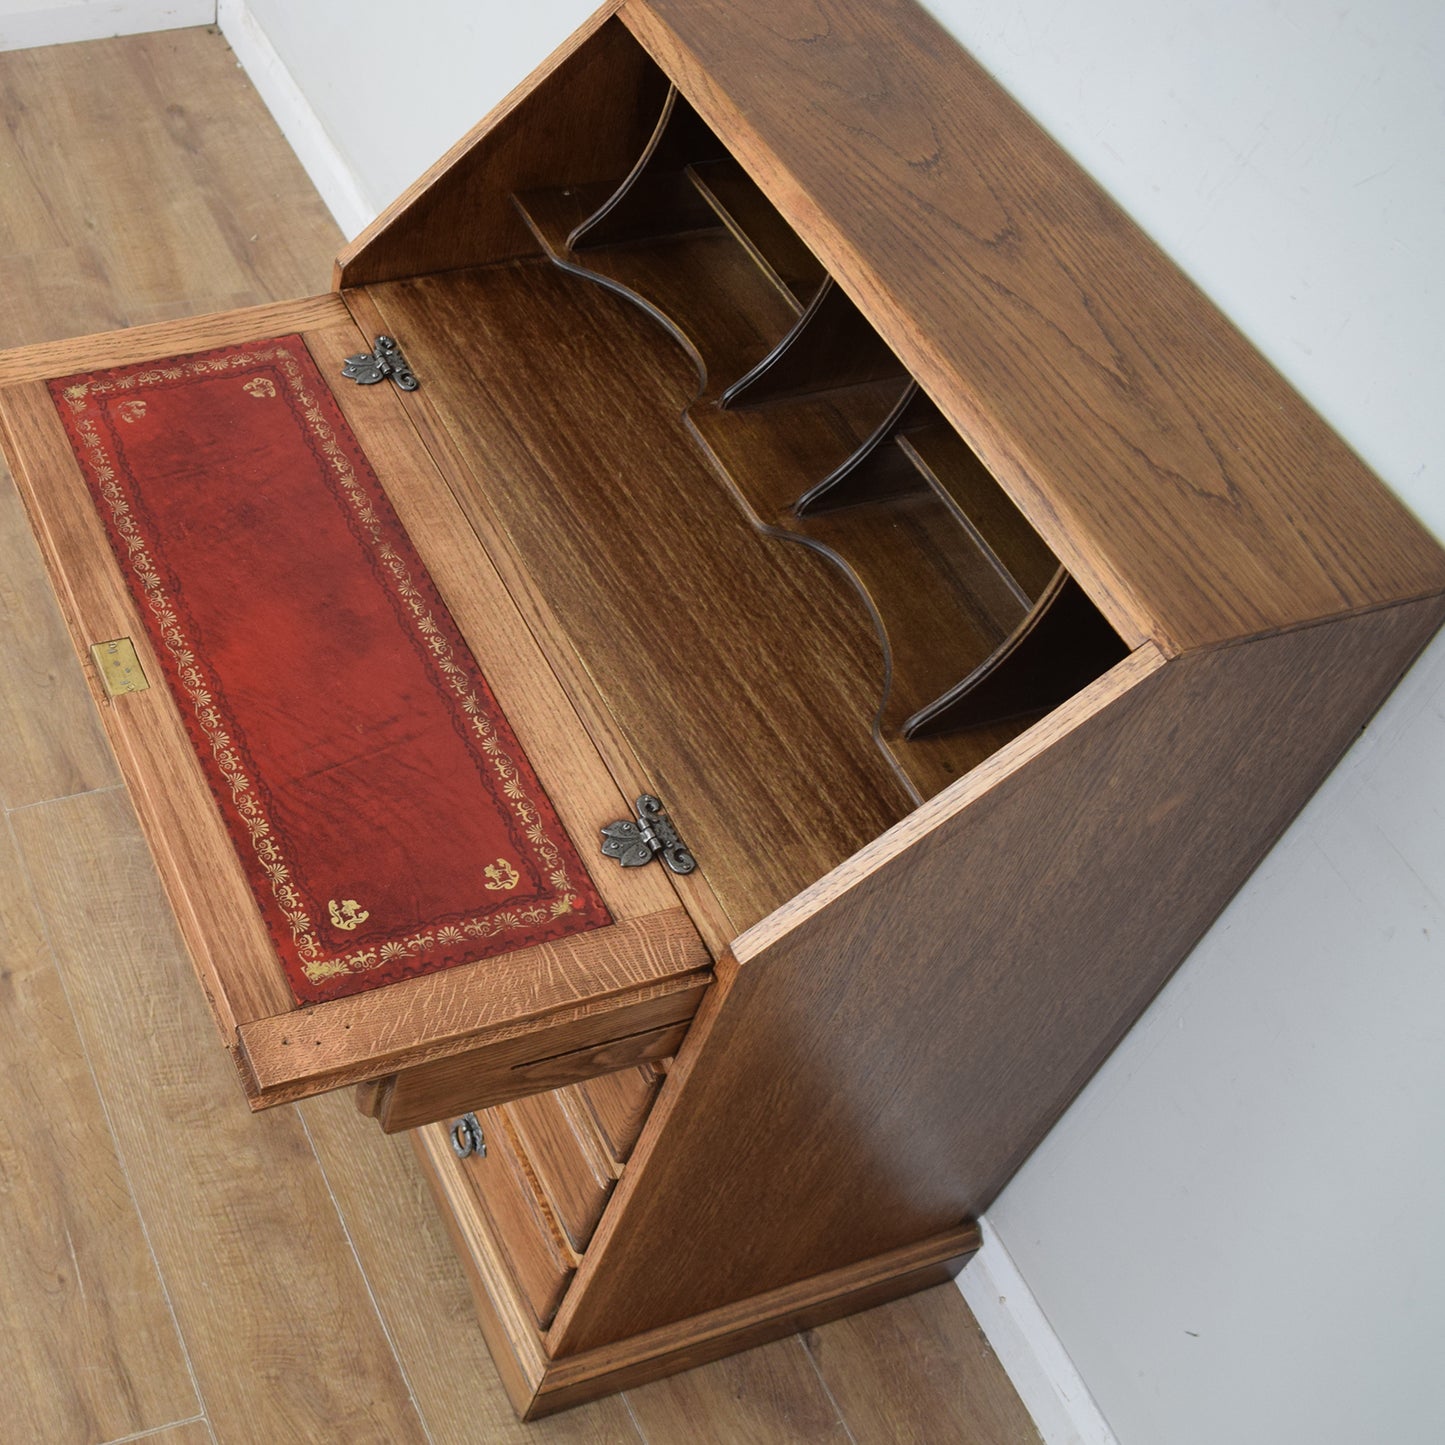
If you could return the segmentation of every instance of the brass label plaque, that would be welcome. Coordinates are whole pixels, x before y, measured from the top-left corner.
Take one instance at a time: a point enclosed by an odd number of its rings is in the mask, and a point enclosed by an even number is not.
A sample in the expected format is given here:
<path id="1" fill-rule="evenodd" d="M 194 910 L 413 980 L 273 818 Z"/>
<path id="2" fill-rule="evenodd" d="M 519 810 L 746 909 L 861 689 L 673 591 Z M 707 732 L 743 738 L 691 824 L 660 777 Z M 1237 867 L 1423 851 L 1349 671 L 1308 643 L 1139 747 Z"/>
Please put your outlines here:
<path id="1" fill-rule="evenodd" d="M 115 697 L 148 689 L 149 684 L 130 638 L 119 638 L 113 640 L 92 644 L 90 651 L 108 694 Z"/>

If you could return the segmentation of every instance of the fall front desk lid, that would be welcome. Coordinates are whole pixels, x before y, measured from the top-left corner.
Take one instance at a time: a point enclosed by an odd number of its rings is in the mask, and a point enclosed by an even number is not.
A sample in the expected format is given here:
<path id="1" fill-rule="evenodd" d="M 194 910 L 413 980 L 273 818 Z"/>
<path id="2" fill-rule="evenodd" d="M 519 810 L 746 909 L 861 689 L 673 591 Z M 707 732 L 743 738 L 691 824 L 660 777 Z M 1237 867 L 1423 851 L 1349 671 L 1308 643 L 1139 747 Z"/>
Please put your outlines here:
<path id="1" fill-rule="evenodd" d="M 298 1004 L 316 1003 L 592 929 L 611 922 L 600 896 L 301 337 L 293 335 L 53 380 L 50 391 Z"/>

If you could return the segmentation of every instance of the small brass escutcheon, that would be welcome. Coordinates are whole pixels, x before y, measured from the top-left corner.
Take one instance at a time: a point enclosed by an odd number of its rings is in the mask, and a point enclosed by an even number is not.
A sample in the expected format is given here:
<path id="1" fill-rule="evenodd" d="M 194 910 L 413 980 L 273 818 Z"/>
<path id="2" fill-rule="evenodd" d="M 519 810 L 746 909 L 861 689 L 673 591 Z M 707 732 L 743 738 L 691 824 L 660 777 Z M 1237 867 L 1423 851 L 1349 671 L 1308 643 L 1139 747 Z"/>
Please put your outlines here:
<path id="1" fill-rule="evenodd" d="M 91 644 L 90 652 L 108 694 L 113 697 L 147 690 L 150 685 L 145 675 L 131 640 L 126 637 Z"/>

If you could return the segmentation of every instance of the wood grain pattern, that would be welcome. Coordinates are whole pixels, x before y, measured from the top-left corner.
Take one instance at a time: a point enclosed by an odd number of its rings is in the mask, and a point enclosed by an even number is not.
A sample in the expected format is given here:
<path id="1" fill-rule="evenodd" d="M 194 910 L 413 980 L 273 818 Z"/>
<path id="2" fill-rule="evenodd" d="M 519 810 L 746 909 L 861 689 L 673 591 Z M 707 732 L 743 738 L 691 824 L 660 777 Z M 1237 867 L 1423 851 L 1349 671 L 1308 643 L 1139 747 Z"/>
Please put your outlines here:
<path id="1" fill-rule="evenodd" d="M 735 927 L 759 919 L 909 810 L 912 800 L 871 738 L 883 661 L 865 609 L 830 564 L 801 547 L 784 547 L 756 532 L 695 449 L 680 418 L 696 387 L 695 369 L 646 315 L 596 285 L 538 262 L 370 289 L 389 332 L 408 339 L 410 361 L 427 376 L 427 402 L 454 438 L 489 505 L 640 761 L 651 790 L 661 795 Z"/>
<path id="2" fill-rule="evenodd" d="M 955 1309 L 956 1289 L 945 1287 L 922 1292 L 805 1332 L 805 1344 L 858 1445 L 930 1445 L 943 1440 L 967 1441 L 969 1445 L 1038 1445 L 1039 1433 L 1002 1371 L 985 1337 L 971 1318 Z"/>
<path id="3" fill-rule="evenodd" d="M 0 240 L 0 344 L 11 346 L 158 319 L 162 309 L 181 316 L 321 290 L 340 233 L 257 95 L 216 34 L 197 28 L 0 55 L 0 99 L 7 121 L 0 143 L 6 198 Z"/>
<path id="4" fill-rule="evenodd" d="M 512 1102 L 505 1109 L 541 1189 L 572 1250 L 580 1255 L 586 1248 L 617 1178 L 612 1162 L 588 1110 L 571 1089 L 559 1089 Z"/>
<path id="5" fill-rule="evenodd" d="M 468 1178 L 452 1151 L 445 1126 L 435 1125 L 414 1131 L 408 1136 L 460 1262 L 465 1271 L 481 1329 L 501 1382 L 517 1415 L 525 1420 L 547 1366 L 546 1352 L 534 1316 L 520 1293 L 488 1214 L 479 1205 Z"/>
<path id="6" fill-rule="evenodd" d="M 664 926 L 658 939 L 639 939 L 629 919 L 671 906 L 675 896 L 661 873 L 595 869 L 605 899 L 622 926 L 450 972 L 440 990 L 422 978 L 392 987 L 387 1008 L 412 1031 L 406 1047 L 395 1028 L 378 1040 L 374 994 L 359 995 L 323 1012 L 305 1014 L 308 1029 L 330 1028 L 327 1049 L 308 1037 L 310 1064 L 299 1065 L 296 1049 L 272 1066 L 268 1041 L 294 1007 L 257 910 L 168 690 L 157 685 L 148 692 L 102 703 L 102 716 L 122 758 L 170 894 L 226 1036 L 239 1026 L 248 1090 L 259 1104 L 373 1076 L 469 1046 L 455 1026 L 457 999 L 488 991 L 489 1008 L 477 1011 L 475 1032 L 706 966 L 707 957 L 689 928 Z M 517 729 L 573 836 L 583 847 L 627 807 L 547 668 L 440 476 L 417 455 L 419 443 L 388 388 L 357 396 L 340 397 L 349 421 L 357 430 L 469 642 L 494 678 L 502 705 L 515 708 Z M 49 400 L 38 381 L 7 390 L 0 408 L 35 521 L 64 598 L 77 648 L 102 637 L 132 636 L 151 678 L 161 675 Z M 333 372 L 361 338 L 335 298 L 319 314 L 335 324 L 306 335 L 320 362 Z M 147 331 L 147 343 L 166 355 L 186 346 L 195 329 L 185 323 Z M 318 319 L 318 307 L 306 301 L 291 309 L 265 308 L 265 322 L 282 330 Z M 601 1024 L 591 1037 L 539 1049 L 536 1058 L 607 1039 Z M 437 1036 L 428 1034 L 424 1009 L 437 1002 Z M 97 344 L 73 343 L 67 358 L 95 354 Z M 236 322 L 243 333 L 262 319 L 252 312 Z M 644 1025 L 623 1021 L 618 1032 L 635 1033 Z"/>
<path id="7" fill-rule="evenodd" d="M 561 163 L 573 170 L 576 183 L 621 178 L 638 155 L 656 117 L 665 89 L 617 21 L 609 19 L 616 3 L 605 5 L 338 256 L 334 284 L 339 288 L 474 265 L 534 253 L 535 246 L 510 203 L 509 194 L 551 181 Z M 638 92 L 652 90 L 655 103 L 637 105 Z"/>
<path id="8" fill-rule="evenodd" d="M 6 1361 L 6 1402 L 0 1413 L 0 1441 L 64 1441 L 113 1439 L 196 1413 L 198 1406 L 185 1357 L 62 985 L 53 963 L 8 826 L 0 820 L 0 1036 L 7 1041 L 0 1053 L 0 1196 L 0 1357 Z"/>
<path id="9" fill-rule="evenodd" d="M 545 1032 L 498 1040 L 475 1052 L 409 1068 L 383 1081 L 372 1098 L 363 1100 L 361 1113 L 375 1118 L 386 1133 L 396 1133 L 472 1110 L 553 1090 L 626 1066 L 675 1055 L 706 990 L 706 983 L 688 989 L 669 989 L 606 1015 L 586 1014 L 575 1020 L 563 1018 Z M 538 1057 L 537 1048 L 561 1049 L 559 1053 Z M 637 1024 L 638 1032 L 617 1034 Z"/>
<path id="10" fill-rule="evenodd" d="M 600 1076 L 569 1091 L 584 1105 L 593 1121 L 617 1171 L 627 1162 L 662 1082 L 663 1072 L 653 1063 L 636 1068 Z"/>
<path id="11" fill-rule="evenodd" d="M 630 740 L 598 690 L 588 665 L 566 636 L 553 609 L 517 551 L 491 502 L 488 489 L 471 469 L 461 446 L 439 417 L 431 399 L 434 388 L 426 387 L 401 399 L 433 463 L 463 503 L 469 521 L 508 592 L 513 606 L 525 621 L 620 791 L 631 801 L 644 787 L 647 774 Z M 724 950 L 736 931 L 708 881 L 707 873 L 700 869 L 686 876 L 670 876 L 667 880 L 689 912 L 711 953 Z M 362 330 L 373 336 L 386 330 L 389 324 L 365 288 L 345 292 L 345 300 Z"/>
<path id="12" fill-rule="evenodd" d="M 120 881 L 121 919 L 132 940 L 106 933 L 80 973 L 104 1091 L 142 1186 L 137 1192 L 166 1267 L 163 1275 L 197 1353 L 202 1388 L 215 1404 L 216 1438 L 202 1420 L 173 1424 L 146 1438 L 183 1445 L 222 1441 L 417 1439 L 404 1421 L 409 1391 L 437 1445 L 476 1441 L 639 1442 L 622 1401 L 602 1401 L 526 1427 L 516 1423 L 488 1361 L 460 1271 L 405 1149 L 333 1098 L 304 1104 L 309 1135 L 401 1367 L 383 1368 L 365 1340 L 368 1300 L 354 1288 L 355 1262 L 337 1243 L 290 1109 L 245 1120 L 218 1053 L 205 1050 L 204 1016 L 169 936 L 167 911 L 151 879 L 141 896 Z M 0 223 L 0 325 L 10 342 L 313 290 L 336 231 L 314 193 L 283 179 L 301 173 L 219 37 L 198 30 L 0 55 L 7 124 L 0 132 L 6 191 Z M 23 1291 L 15 1271 L 0 1286 L 20 1346 L 5 1351 L 12 1384 L 73 1361 L 73 1390 L 106 1379 L 117 1358 L 101 1333 L 25 1328 L 53 1306 L 51 1282 Z M 20 821 L 53 836 L 44 851 L 48 871 L 69 856 L 51 901 L 90 894 L 103 916 L 114 898 L 97 856 L 94 819 L 72 826 L 69 802 L 58 825 L 40 825 L 49 808 L 28 809 Z M 62 1033 L 50 1028 L 6 1031 L 6 1066 L 43 1097 L 47 1146 L 55 1141 L 54 1080 L 72 1077 Z M 54 352 L 36 374 L 137 360 L 153 344 L 129 335 Z M 174 188 L 217 198 L 218 226 L 200 225 L 185 207 L 159 254 L 194 243 L 194 256 L 151 264 L 140 254 L 168 225 Z M 132 278 L 144 267 L 162 294 L 133 293 L 123 306 L 106 283 L 106 244 L 126 248 Z M 84 1262 L 78 1218 L 92 1205 L 95 1180 L 86 1179 L 44 1212 L 68 1223 Z M 105 209 L 107 225 L 68 247 L 62 202 Z M 21 609 L 35 606 L 32 582 L 0 530 L 0 553 Z M 234 285 L 236 257 L 253 271 L 256 293 L 238 298 L 199 288 L 208 277 Z M 39 734 L 56 719 L 13 691 L 20 724 Z M 61 1431 L 27 1418 L 16 1444 L 67 1439 Z M 715 1400 L 717 1430 L 749 1417 L 749 1403 Z M 26 1185 L 54 1179 L 65 1159 L 25 1165 Z M 609 760 L 627 750 L 608 714 L 588 720 L 593 736 L 612 726 Z M 161 1349 L 136 1368 L 167 1379 L 173 1363 Z M 530 610 L 546 604 L 514 572 L 507 582 Z M 124 206 L 95 198 L 124 169 L 124 185 Z M 192 349 L 226 339 L 203 323 L 190 332 Z M 145 859 L 130 829 L 127 867 L 145 876 Z M 680 893 L 705 900 L 705 878 L 678 879 Z M 620 788 L 636 787 L 636 761 L 617 769 Z M 48 148 L 31 159 L 19 147 L 31 136 Z M 209 266 L 203 258 L 224 242 L 232 256 Z M 123 105 L 96 98 L 96 74 Z M 336 314 L 329 300 L 308 324 L 323 325 Z M 101 1145 L 85 1134 L 79 1148 L 90 1162 Z M 137 127 L 156 141 L 138 146 L 123 134 Z M 156 1382 L 137 1377 L 134 1397 L 156 1392 Z M 78 926 L 67 916 L 56 933 L 64 942 Z M 14 1412 L 1 1411 L 0 1437 L 8 1437 Z M 713 938 L 726 942 L 731 926 L 714 924 Z M 256 335 L 281 329 L 262 315 Z M 107 1426 L 78 1439 L 114 1438 Z M 298 1253 L 298 1229 L 314 1257 Z"/>
<path id="13" fill-rule="evenodd" d="M 204 1418 L 182 1422 L 142 1437 L 149 1445 L 216 1445 L 215 1438 Z"/>
<path id="14" fill-rule="evenodd" d="M 542 1381 L 534 1411 L 542 1414 L 594 1396 L 601 1389 L 626 1387 L 663 1377 L 778 1338 L 791 1329 L 814 1327 L 830 1320 L 943 1282 L 956 1273 L 962 1261 L 978 1247 L 978 1229 L 967 1225 L 847 1268 L 803 1280 L 782 1289 L 769 1291 L 741 1303 L 696 1315 L 678 1325 L 647 1332 L 602 1348 L 573 1355 L 557 1352 L 555 1328 L 547 1339 L 555 1357 Z"/>
<path id="15" fill-rule="evenodd" d="M 452 1154 L 444 1126 L 431 1126 L 412 1135 L 417 1154 L 472 1285 L 483 1330 L 512 1402 L 523 1418 L 533 1419 L 778 1339 L 793 1332 L 946 1280 L 979 1244 L 978 1230 L 969 1227 L 953 1230 L 882 1257 L 666 1328 L 582 1355 L 549 1360 L 550 1341 L 544 1342 L 508 1268 L 494 1225 L 469 1186 L 466 1169 Z M 723 1413 L 723 1401 L 714 1394 L 712 1407 Z M 811 1409 L 805 1392 L 800 1416 Z M 732 1377 L 746 1379 L 750 1371 L 745 1367 Z M 723 1428 L 748 1428 L 741 1421 Z M 741 1420 L 757 1419 L 751 1409 Z"/>
<path id="16" fill-rule="evenodd" d="M 346 322 L 348 312 L 340 298 L 332 294 L 301 299 L 266 303 L 243 309 L 171 320 L 52 342 L 34 344 L 0 355 L 0 386 L 13 386 L 77 372 L 126 365 L 161 356 L 180 355 L 240 341 L 262 339 L 296 331 L 316 330 Z"/>
<path id="17" fill-rule="evenodd" d="M 359 387 L 337 381 L 333 395 L 387 488 L 399 517 L 453 617 L 483 669 L 493 693 L 541 779 L 551 779 L 549 798 L 592 873 L 595 885 L 615 918 L 628 919 L 673 908 L 677 900 L 668 874 L 659 869 L 623 870 L 603 860 L 598 850 L 600 826 L 628 813 L 633 798 L 612 781 L 508 590 L 457 503 L 445 473 L 431 462 L 394 387 Z M 363 342 L 353 322 L 305 335 L 307 346 L 325 376 L 339 378 L 346 356 Z"/>
<path id="18" fill-rule="evenodd" d="M 300 1108 L 409 1383 L 436 1445 L 531 1445 L 638 1445 L 640 1438 L 621 1399 L 604 1399 L 541 1424 L 523 1425 L 517 1419 L 487 1349 L 462 1268 L 416 1162 L 410 1141 L 382 1136 L 371 1124 L 354 1116 L 340 1096 L 330 1095 L 306 1101 Z"/>
<path id="19" fill-rule="evenodd" d="M 789 1441 L 801 1445 L 853 1445 L 853 1437 L 817 1373 L 804 1346 L 794 1335 L 628 1391 L 628 1404 L 647 1441 L 687 1441 L 691 1445 L 732 1445 L 736 1442 Z"/>
<path id="20" fill-rule="evenodd" d="M 698 1018 L 555 1329 L 559 1350 L 584 1350 L 765 1287 L 865 1257 L 983 1210 L 1237 889 L 1445 616 L 1445 603 L 1434 599 L 1145 668 L 1121 664 L 1132 684 L 1120 692 L 1109 677 L 1077 699 L 1072 724 L 1026 767 L 1014 766 L 1035 739 L 1025 738 L 929 804 L 787 913 L 737 941 L 737 969 L 719 967 L 719 985 Z M 745 1264 L 700 1245 L 724 1229 L 751 1241 Z"/>
<path id="21" fill-rule="evenodd" d="M 46 582 L 43 565 L 25 521 L 23 507 L 0 461 L 0 543 L 7 564 L 0 571 L 0 643 L 12 681 L 0 693 L 0 801 L 10 808 L 110 785 L 119 779 L 115 764 L 105 742 L 55 600 Z"/>
<path id="22" fill-rule="evenodd" d="M 180 948 L 165 924 L 166 910 L 134 818 L 122 794 L 111 790 L 12 814 L 22 853 L 66 978 L 68 992 L 160 1266 L 210 1421 L 222 1440 L 266 1442 L 295 1438 L 421 1443 L 425 1437 L 299 1119 L 289 1110 L 254 1119 L 236 1096 L 230 1065 L 217 1047 Z"/>
<path id="23" fill-rule="evenodd" d="M 282 1100 L 294 1089 L 309 1093 L 515 1040 L 508 1066 L 606 1040 L 611 1022 L 626 1034 L 691 1017 L 709 962 L 681 908 L 473 964 L 464 965 L 400 984 L 241 1024 L 237 1034 L 257 1106 Z"/>
<path id="24" fill-rule="evenodd" d="M 1441 589 L 1445 564 L 1435 543 L 1327 426 L 1153 243 L 931 18 L 912 1 L 796 0 L 742 6 L 731 0 L 628 0 L 621 15 L 870 319 L 1130 645 L 1153 637 L 1167 654 Z"/>
<path id="25" fill-rule="evenodd" d="M 508 1114 L 502 1109 L 487 1109 L 477 1115 L 485 1140 L 485 1152 L 475 1153 L 458 1163 L 480 1210 L 486 1218 L 514 1282 L 537 1328 L 545 1328 L 551 1321 L 578 1262 L 540 1186 Z"/>

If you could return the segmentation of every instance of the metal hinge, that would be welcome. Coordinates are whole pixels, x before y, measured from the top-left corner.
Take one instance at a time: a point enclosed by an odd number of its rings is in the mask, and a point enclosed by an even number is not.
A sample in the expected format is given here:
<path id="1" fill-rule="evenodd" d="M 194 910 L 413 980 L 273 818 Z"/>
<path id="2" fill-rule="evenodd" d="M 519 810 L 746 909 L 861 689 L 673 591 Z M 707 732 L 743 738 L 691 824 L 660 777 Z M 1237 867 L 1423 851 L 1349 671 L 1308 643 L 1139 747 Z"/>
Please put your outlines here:
<path id="1" fill-rule="evenodd" d="M 347 357 L 341 373 L 361 385 L 374 385 L 389 376 L 400 389 L 410 391 L 418 389 L 419 381 L 407 363 L 396 340 L 386 335 L 379 335 L 371 353 L 359 353 Z"/>
<path id="2" fill-rule="evenodd" d="M 642 866 L 659 856 L 675 874 L 688 874 L 696 868 L 696 861 L 683 843 L 656 796 L 643 794 L 636 801 L 637 820 L 619 820 L 602 828 L 601 853 L 617 860 L 622 867 Z"/>

